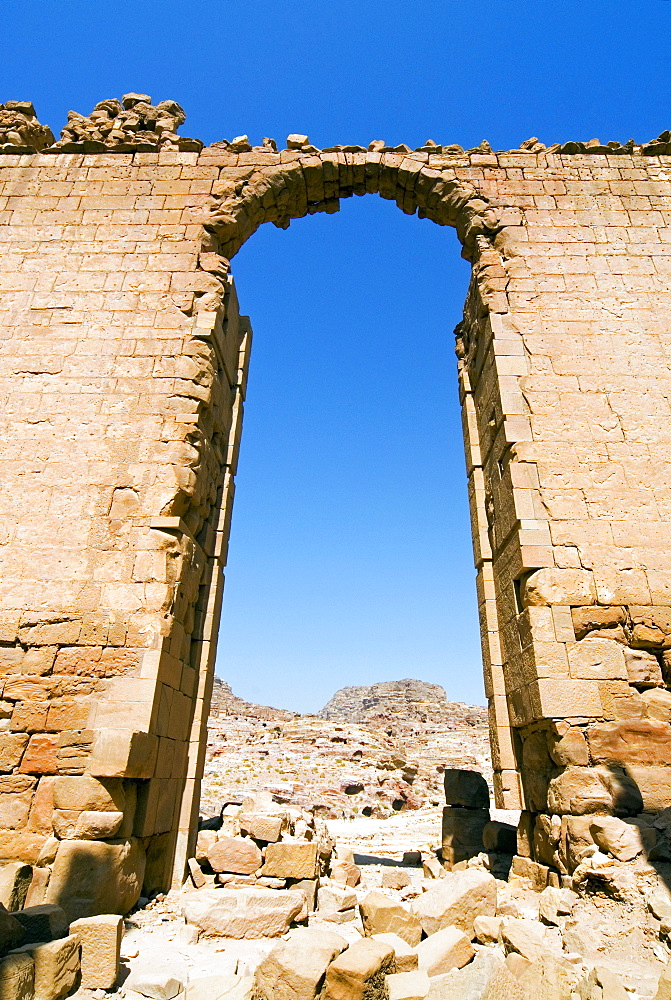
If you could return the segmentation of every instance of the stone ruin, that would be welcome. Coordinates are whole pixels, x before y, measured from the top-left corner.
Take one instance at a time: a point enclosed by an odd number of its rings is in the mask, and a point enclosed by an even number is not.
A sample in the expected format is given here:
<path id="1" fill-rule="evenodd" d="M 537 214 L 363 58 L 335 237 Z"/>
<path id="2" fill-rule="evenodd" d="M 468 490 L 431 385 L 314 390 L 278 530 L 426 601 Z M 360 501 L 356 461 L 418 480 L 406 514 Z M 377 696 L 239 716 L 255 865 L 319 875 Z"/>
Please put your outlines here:
<path id="1" fill-rule="evenodd" d="M 0 106 L 0 273 L 3 409 L 0 550 L 0 861 L 30 868 L 33 904 L 60 905 L 72 920 L 128 910 L 141 895 L 181 883 L 195 848 L 200 781 L 251 339 L 250 320 L 239 311 L 229 260 L 265 221 L 285 229 L 294 218 L 338 210 L 340 198 L 371 193 L 396 202 L 401 211 L 455 228 L 472 272 L 457 349 L 485 674 L 498 806 L 522 809 L 517 855 L 559 880 L 579 870 L 585 849 L 596 849 L 595 823 L 620 817 L 641 832 L 649 860 L 661 865 L 671 858 L 663 811 L 671 805 L 671 611 L 668 317 L 671 307 L 671 136 L 666 131 L 654 142 L 541 144 L 536 138 L 508 151 L 435 144 L 314 147 L 303 134 L 253 147 L 246 136 L 206 146 L 176 134 L 185 117 L 177 103 L 134 94 L 99 103 L 89 117 L 72 112 L 58 143 L 27 101 Z"/>

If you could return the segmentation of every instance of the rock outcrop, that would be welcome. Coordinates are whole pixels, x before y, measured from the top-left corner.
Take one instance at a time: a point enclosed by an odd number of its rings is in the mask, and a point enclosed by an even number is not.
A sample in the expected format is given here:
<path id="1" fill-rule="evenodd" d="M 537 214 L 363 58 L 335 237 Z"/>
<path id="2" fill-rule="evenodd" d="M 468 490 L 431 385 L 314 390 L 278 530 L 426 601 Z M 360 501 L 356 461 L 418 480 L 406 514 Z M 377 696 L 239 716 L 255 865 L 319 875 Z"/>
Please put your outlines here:
<path id="1" fill-rule="evenodd" d="M 350 686 L 339 689 L 317 715 L 330 721 L 355 723 L 388 724 L 402 728 L 439 725 L 445 728 L 461 728 L 466 725 L 480 726 L 487 723 L 487 713 L 485 708 L 448 701 L 443 687 L 411 678 L 397 681 L 383 682 L 367 686 Z"/>

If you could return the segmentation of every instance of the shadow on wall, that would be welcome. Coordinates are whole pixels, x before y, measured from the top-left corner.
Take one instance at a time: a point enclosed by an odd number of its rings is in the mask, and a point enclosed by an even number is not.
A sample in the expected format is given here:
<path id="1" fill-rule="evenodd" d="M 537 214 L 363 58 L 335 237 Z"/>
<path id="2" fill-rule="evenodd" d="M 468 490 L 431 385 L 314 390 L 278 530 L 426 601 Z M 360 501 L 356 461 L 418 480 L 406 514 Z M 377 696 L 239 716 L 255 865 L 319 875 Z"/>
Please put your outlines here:
<path id="1" fill-rule="evenodd" d="M 140 840 L 134 838 L 129 840 L 99 841 L 65 840 L 60 841 L 47 891 L 45 902 L 56 904 L 62 907 L 70 921 L 80 918 L 105 913 L 125 914 L 136 904 L 141 892 L 146 863 L 145 851 Z"/>
<path id="2" fill-rule="evenodd" d="M 598 815 L 592 814 L 569 817 L 569 835 L 570 845 L 567 849 L 577 864 L 573 872 L 573 878 L 603 888 L 608 882 L 616 893 L 627 891 L 627 879 L 621 869 L 614 876 L 612 864 L 601 864 L 597 852 L 611 855 L 619 862 L 629 862 L 641 857 L 654 868 L 662 882 L 671 890 L 671 806 L 655 811 L 644 812 L 650 795 L 644 795 L 629 768 L 604 765 L 604 781 L 612 795 L 614 815 Z M 659 795 L 658 801 L 664 800 L 665 796 Z"/>

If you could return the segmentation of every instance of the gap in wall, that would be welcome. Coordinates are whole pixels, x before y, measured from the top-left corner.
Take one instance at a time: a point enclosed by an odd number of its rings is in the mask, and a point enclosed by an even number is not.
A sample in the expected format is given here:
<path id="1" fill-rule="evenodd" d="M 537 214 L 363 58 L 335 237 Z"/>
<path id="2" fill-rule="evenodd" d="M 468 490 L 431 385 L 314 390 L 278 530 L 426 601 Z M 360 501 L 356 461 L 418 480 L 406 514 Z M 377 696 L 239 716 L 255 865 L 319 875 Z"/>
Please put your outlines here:
<path id="1" fill-rule="evenodd" d="M 411 677 L 444 685 L 449 699 L 485 704 L 453 331 L 461 316 L 470 272 L 453 229 L 403 215 L 392 203 L 372 197 L 342 200 L 340 213 L 295 220 L 287 232 L 265 224 L 231 261 L 242 312 L 250 314 L 254 336 L 216 670 L 246 700 L 302 712 L 316 711 L 342 686 Z"/>

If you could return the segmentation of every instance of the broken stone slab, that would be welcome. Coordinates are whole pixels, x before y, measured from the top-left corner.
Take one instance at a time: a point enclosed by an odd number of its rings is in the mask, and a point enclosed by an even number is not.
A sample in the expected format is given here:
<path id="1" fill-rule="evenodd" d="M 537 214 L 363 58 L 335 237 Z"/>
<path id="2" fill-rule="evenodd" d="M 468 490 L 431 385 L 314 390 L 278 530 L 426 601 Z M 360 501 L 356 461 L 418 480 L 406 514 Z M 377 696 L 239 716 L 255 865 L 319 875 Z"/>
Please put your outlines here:
<path id="1" fill-rule="evenodd" d="M 258 888 L 241 888 L 237 889 L 203 889 L 188 898 L 183 907 L 183 913 L 188 923 L 198 926 L 205 935 L 247 939 L 280 936 L 287 932 L 292 921 L 298 917 L 305 905 L 305 898 L 302 892 L 294 890 L 277 890 Z"/>
<path id="2" fill-rule="evenodd" d="M 123 934 L 123 918 L 119 915 L 104 914 L 80 919 L 71 923 L 70 932 L 78 936 L 81 946 L 81 987 L 88 989 L 97 989 L 112 990 L 119 976 L 121 942 Z"/>
<path id="3" fill-rule="evenodd" d="M 258 841 L 266 843 L 275 843 L 280 840 L 284 821 L 282 816 L 240 812 L 238 821 L 241 832 Z"/>
<path id="4" fill-rule="evenodd" d="M 79 812 L 75 810 L 58 809 L 53 812 L 53 830 L 60 839 L 103 840 L 115 838 L 120 828 L 124 817 L 123 811 L 96 811 L 90 810 Z"/>
<path id="5" fill-rule="evenodd" d="M 446 875 L 446 871 L 440 861 L 435 857 L 422 858 L 423 878 L 440 878 Z"/>
<path id="6" fill-rule="evenodd" d="M 671 963 L 667 963 L 662 972 L 659 979 L 656 994 L 655 992 L 654 1000 L 671 1000 Z"/>
<path id="7" fill-rule="evenodd" d="M 319 887 L 317 893 L 317 906 L 320 916 L 324 916 L 328 914 L 333 914 L 351 909 L 357 906 L 357 897 L 355 892 L 351 889 L 333 884 L 326 884 L 322 883 Z"/>
<path id="8" fill-rule="evenodd" d="M 664 682 L 661 666 L 654 654 L 643 649 L 633 649 L 624 647 L 624 656 L 628 682 L 636 687 L 644 689 L 651 688 L 663 688 Z"/>
<path id="9" fill-rule="evenodd" d="M 482 1000 L 525 1000 L 522 990 L 514 976 L 508 969 L 501 955 L 495 951 L 482 949 L 470 964 L 459 970 L 455 970 L 430 979 L 431 986 L 427 1000 Z"/>
<path id="10" fill-rule="evenodd" d="M 443 809 L 442 824 L 442 840 L 441 851 L 443 862 L 451 867 L 458 863 L 469 859 L 481 853 L 484 847 L 483 836 L 484 829 L 490 821 L 490 814 L 489 809 L 469 809 L 458 807 L 447 806 Z"/>
<path id="11" fill-rule="evenodd" d="M 500 916 L 477 916 L 474 921 L 474 930 L 475 936 L 479 943 L 486 945 L 497 943 L 499 936 L 500 929 L 503 918 Z"/>
<path id="12" fill-rule="evenodd" d="M 418 918 L 424 932 L 429 935 L 452 925 L 463 931 L 471 940 L 474 936 L 473 922 L 478 915 L 494 916 L 496 912 L 497 886 L 495 878 L 480 869 L 473 868 L 462 872 L 452 873 L 443 879 L 436 880 L 436 884 L 411 903 L 411 910 Z"/>
<path id="13" fill-rule="evenodd" d="M 32 866 L 21 862 L 10 862 L 0 866 L 0 902 L 8 911 L 13 912 L 22 909 L 32 880 L 33 870 Z"/>
<path id="14" fill-rule="evenodd" d="M 463 769 L 447 768 L 444 773 L 444 786 L 446 803 L 450 806 L 457 806 L 474 809 L 488 809 L 490 801 L 489 790 L 486 780 L 480 772 Z"/>
<path id="15" fill-rule="evenodd" d="M 430 980 L 426 972 L 415 970 L 388 975 L 386 981 L 389 1000 L 425 1000 L 430 990 Z"/>
<path id="16" fill-rule="evenodd" d="M 24 945 L 19 951 L 31 956 L 34 966 L 34 1000 L 56 1000 L 67 995 L 73 988 L 78 978 L 80 967 L 80 945 L 77 935 L 70 936 L 46 943 Z"/>
<path id="17" fill-rule="evenodd" d="M 68 936 L 69 930 L 68 919 L 63 909 L 55 904 L 44 904 L 25 908 L 16 912 L 16 918 L 21 924 L 25 931 L 25 943 L 47 942 Z"/>
<path id="18" fill-rule="evenodd" d="M 260 850 L 253 840 L 240 837 L 222 837 L 208 850 L 207 857 L 212 868 L 215 872 L 245 875 L 251 875 L 261 868 L 263 857 Z"/>
<path id="19" fill-rule="evenodd" d="M 517 828 L 511 824 L 495 821 L 490 821 L 482 828 L 482 839 L 485 850 L 489 852 L 498 852 L 513 855 L 517 852 Z"/>
<path id="20" fill-rule="evenodd" d="M 370 936 L 385 933 L 394 933 L 406 941 L 410 946 L 415 947 L 421 939 L 422 931 L 421 919 L 408 908 L 381 892 L 375 890 L 368 893 L 360 903 L 360 911 L 366 936 Z"/>
<path id="21" fill-rule="evenodd" d="M 0 902 L 0 957 L 4 955 L 9 951 L 23 944 L 25 940 L 25 930 L 20 922 L 16 919 L 15 915 L 10 913 Z"/>
<path id="22" fill-rule="evenodd" d="M 180 980 L 172 976 L 169 971 L 164 971 L 142 967 L 133 970 L 124 983 L 124 988 L 139 994 L 152 1000 L 172 1000 L 184 991 L 184 985 Z"/>
<path id="23" fill-rule="evenodd" d="M 55 861 L 47 890 L 46 901 L 62 906 L 69 920 L 107 913 L 126 914 L 139 900 L 144 875 L 146 860 L 141 841 L 134 838 L 130 840 L 102 841 L 84 841 L 66 840 L 59 843 Z"/>
<path id="24" fill-rule="evenodd" d="M 456 927 L 447 927 L 429 936 L 419 943 L 416 949 L 419 969 L 425 971 L 429 977 L 446 973 L 455 968 L 461 968 L 470 962 L 475 953 L 469 937 Z"/>
<path id="25" fill-rule="evenodd" d="M 386 976 L 393 972 L 394 953 L 391 947 L 379 941 L 375 941 L 371 938 L 364 938 L 355 942 L 331 963 L 327 969 L 324 988 L 321 1000 L 387 1000 Z"/>
<path id="26" fill-rule="evenodd" d="M 400 890 L 407 887 L 411 882 L 414 873 L 402 868 L 389 866 L 383 869 L 382 873 L 381 884 L 383 888 L 388 888 L 396 890 Z"/>
<path id="27" fill-rule="evenodd" d="M 34 985 L 34 962 L 31 954 L 23 952 L 15 952 L 0 960 L 0 997 L 4 1000 L 33 1000 L 35 994 Z"/>
<path id="28" fill-rule="evenodd" d="M 541 925 L 531 919 L 507 917 L 503 920 L 499 934 L 499 939 L 505 950 L 506 954 L 513 952 L 520 954 L 530 962 L 535 962 L 549 949 L 545 933 Z"/>
<path id="29" fill-rule="evenodd" d="M 633 824 L 627 823 L 615 816 L 595 816 L 590 823 L 590 832 L 596 844 L 605 852 L 609 853 L 619 861 L 623 862 L 632 860 L 643 852 L 644 846 L 640 829 Z"/>
<path id="30" fill-rule="evenodd" d="M 392 947 L 394 951 L 394 955 L 396 972 L 409 972 L 418 968 L 418 957 L 416 949 L 411 947 L 405 940 L 396 934 L 388 932 L 388 933 L 375 934 L 370 938 Z"/>
<path id="31" fill-rule="evenodd" d="M 260 1000 L 312 1000 L 319 995 L 326 971 L 331 962 L 347 948 L 347 941 L 335 932 L 309 928 L 298 928 L 288 934 L 288 939 L 277 945 L 258 966 L 254 978 L 255 996 Z"/>
<path id="32" fill-rule="evenodd" d="M 262 876 L 297 879 L 314 879 L 317 875 L 318 851 L 318 844 L 312 840 L 302 842 L 287 842 L 268 844 L 265 853 L 265 861 L 261 872 Z"/>
<path id="33" fill-rule="evenodd" d="M 361 868 L 353 862 L 337 860 L 331 862 L 330 871 L 330 877 L 332 880 L 351 887 L 355 887 L 361 882 Z"/>

